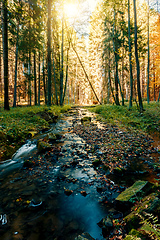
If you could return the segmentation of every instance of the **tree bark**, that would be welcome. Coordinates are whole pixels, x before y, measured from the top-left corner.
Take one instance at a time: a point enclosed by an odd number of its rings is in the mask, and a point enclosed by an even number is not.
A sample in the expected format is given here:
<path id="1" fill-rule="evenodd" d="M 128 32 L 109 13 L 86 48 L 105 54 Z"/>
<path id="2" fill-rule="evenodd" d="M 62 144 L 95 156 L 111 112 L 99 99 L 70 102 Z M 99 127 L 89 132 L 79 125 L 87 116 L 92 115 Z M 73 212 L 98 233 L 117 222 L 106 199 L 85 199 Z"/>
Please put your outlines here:
<path id="1" fill-rule="evenodd" d="M 129 52 L 129 61 L 130 77 L 130 93 L 129 108 L 133 107 L 132 106 L 133 98 L 133 78 L 132 63 L 132 54 L 131 50 L 132 52 L 131 43 L 130 28 L 130 0 L 128 0 L 128 36 Z"/>
<path id="2" fill-rule="evenodd" d="M 66 69 L 66 74 L 65 85 L 64 89 L 63 96 L 62 104 L 64 104 L 64 100 L 66 92 L 67 83 L 68 79 L 68 65 L 69 51 L 69 47 L 67 50 L 67 56 Z"/>
<path id="3" fill-rule="evenodd" d="M 136 0 L 133 0 L 134 8 L 134 32 L 135 38 L 134 37 L 135 48 L 135 56 L 136 60 L 137 74 L 137 86 L 138 98 L 140 111 L 143 111 L 143 106 L 141 94 L 140 81 L 140 69 L 139 62 L 138 53 L 137 38 L 137 13 L 136 4 Z"/>
<path id="4" fill-rule="evenodd" d="M 17 31 L 17 35 L 16 46 L 15 61 L 15 75 L 14 90 L 14 94 L 13 107 L 16 107 L 17 95 L 17 74 L 18 60 L 18 52 L 19 38 L 19 24 L 18 22 Z"/>
<path id="5" fill-rule="evenodd" d="M 36 106 L 37 104 L 37 77 L 36 64 L 36 53 L 34 50 L 34 100 Z"/>
<path id="6" fill-rule="evenodd" d="M 7 12 L 8 14 L 7 4 L 7 0 L 3 0 L 3 31 L 3 54 L 4 70 L 4 109 L 6 110 L 10 110 L 9 103 L 9 91 L 8 87 L 9 85 L 8 72 L 8 19 Z"/>
<path id="7" fill-rule="evenodd" d="M 96 98 L 100 105 L 101 103 L 92 85 L 90 81 L 86 71 L 80 58 L 74 46 L 73 45 L 72 40 L 71 43 L 74 53 L 75 52 L 78 59 L 84 72 L 85 76 L 88 81 L 91 88 Z"/>
<path id="8" fill-rule="evenodd" d="M 46 87 L 45 74 L 44 60 L 44 51 L 43 53 L 43 83 L 44 93 L 45 103 L 47 106 L 47 96 Z"/>
<path id="9" fill-rule="evenodd" d="M 147 77 L 147 102 L 149 105 L 150 98 L 149 100 L 150 97 L 149 88 L 149 84 L 150 80 L 149 82 L 150 72 L 150 53 L 149 38 L 149 14 L 150 10 L 149 5 L 149 0 L 148 1 L 148 41 L 147 46 L 148 44 L 148 59 L 147 74 L 148 74 Z"/>
<path id="10" fill-rule="evenodd" d="M 40 56 L 40 52 L 39 50 L 39 54 L 38 67 L 38 105 L 40 105 L 40 87 L 41 89 L 40 82 L 41 78 L 40 71 L 40 60 L 41 54 Z"/>
<path id="11" fill-rule="evenodd" d="M 54 57 L 52 53 L 53 65 L 53 69 L 54 79 L 55 91 L 56 103 L 57 107 L 59 103 L 58 102 L 58 95 L 57 88 L 56 77 L 55 68 Z"/>
<path id="12" fill-rule="evenodd" d="M 51 0 L 48 0 L 48 15 L 47 30 L 47 34 L 48 46 L 47 45 L 48 49 L 47 47 L 48 53 L 48 94 L 47 105 L 50 106 L 51 106 Z"/>
<path id="13" fill-rule="evenodd" d="M 62 20 L 62 36 L 61 51 L 61 64 L 60 79 L 60 104 L 62 107 L 63 103 L 63 74 L 64 76 L 63 71 L 63 49 L 64 35 L 64 18 L 63 20 L 64 16 L 63 15 Z"/>
<path id="14" fill-rule="evenodd" d="M 119 92 L 118 87 L 118 79 L 119 81 L 118 74 L 118 58 L 117 60 L 118 56 L 117 51 L 117 46 L 116 48 L 114 37 L 115 39 L 115 24 L 116 18 L 115 20 L 116 16 L 115 9 L 114 10 L 114 17 L 113 32 L 113 37 L 112 35 L 113 43 L 114 53 L 116 66 L 114 67 L 116 67 L 115 82 L 115 93 L 116 91 L 115 96 L 115 101 L 116 105 L 120 105 L 119 101 L 119 97 L 118 90 Z"/>

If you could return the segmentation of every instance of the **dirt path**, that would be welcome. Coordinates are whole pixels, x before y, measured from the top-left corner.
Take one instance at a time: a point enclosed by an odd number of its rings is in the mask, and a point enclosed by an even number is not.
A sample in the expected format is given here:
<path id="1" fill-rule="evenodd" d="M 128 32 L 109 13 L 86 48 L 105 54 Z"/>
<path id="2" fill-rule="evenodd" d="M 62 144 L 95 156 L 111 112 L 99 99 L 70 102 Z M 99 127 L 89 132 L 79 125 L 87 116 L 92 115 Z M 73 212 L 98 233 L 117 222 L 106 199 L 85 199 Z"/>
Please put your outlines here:
<path id="1" fill-rule="evenodd" d="M 77 108 L 72 110 L 63 117 L 50 132 L 53 134 L 60 134 L 61 138 L 55 142 L 50 142 L 52 148 L 44 153 L 35 153 L 28 159 L 27 164 L 20 169 L 0 180 L 0 239 L 5 240 L 15 239 L 32 240 L 44 239 L 48 240 L 52 239 L 63 240 L 75 239 L 76 237 L 84 232 L 88 232 L 94 239 L 110 239 L 116 236 L 123 240 L 125 232 L 123 225 L 123 220 L 124 213 L 116 209 L 115 200 L 118 195 L 128 186 L 138 179 L 148 179 L 151 181 L 159 177 L 153 170 L 153 158 L 151 154 L 155 153 L 155 149 L 151 146 L 151 142 L 148 138 L 141 135 L 137 136 L 112 126 L 107 125 L 97 122 L 95 116 L 84 109 Z M 121 222 L 121 226 L 118 231 L 113 227 L 108 231 L 104 231 L 102 226 L 98 227 L 98 223 L 107 216 L 111 216 Z M 86 116 L 91 117 L 91 121 L 82 123 L 82 119 Z"/>

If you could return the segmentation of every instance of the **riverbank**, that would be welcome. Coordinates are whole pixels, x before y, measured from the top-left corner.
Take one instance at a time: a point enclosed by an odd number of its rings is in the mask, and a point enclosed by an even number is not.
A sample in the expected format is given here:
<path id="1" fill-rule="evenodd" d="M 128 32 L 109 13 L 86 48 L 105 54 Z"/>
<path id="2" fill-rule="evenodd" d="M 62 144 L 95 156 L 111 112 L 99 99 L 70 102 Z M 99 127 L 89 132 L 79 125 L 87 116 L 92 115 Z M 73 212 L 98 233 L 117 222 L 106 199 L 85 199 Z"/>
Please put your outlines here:
<path id="1" fill-rule="evenodd" d="M 69 109 L 70 109 L 70 106 L 62 106 L 64 107 L 53 106 L 49 107 L 45 106 L 34 106 L 32 107 L 23 107 L 11 108 L 10 111 L 5 111 L 2 109 L 0 109 L 0 161 L 6 160 L 11 158 L 11 157 L 22 144 L 28 139 L 37 134 L 44 131 L 49 130 L 50 126 L 50 124 L 55 123 L 60 115 L 65 112 Z"/>

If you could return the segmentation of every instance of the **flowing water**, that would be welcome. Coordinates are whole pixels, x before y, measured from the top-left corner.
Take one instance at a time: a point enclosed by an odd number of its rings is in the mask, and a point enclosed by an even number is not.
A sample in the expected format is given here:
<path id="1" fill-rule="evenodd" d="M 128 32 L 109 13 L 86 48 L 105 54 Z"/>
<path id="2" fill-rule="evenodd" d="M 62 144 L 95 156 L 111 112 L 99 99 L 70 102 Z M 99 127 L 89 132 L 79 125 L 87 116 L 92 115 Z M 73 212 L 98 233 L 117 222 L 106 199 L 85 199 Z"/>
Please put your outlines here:
<path id="1" fill-rule="evenodd" d="M 111 205 L 119 192 L 124 188 L 115 184 L 119 177 L 108 178 L 103 172 L 98 172 L 93 168 L 92 161 L 97 158 L 91 153 L 86 151 L 88 144 L 80 137 L 72 131 L 72 128 L 81 124 L 80 119 L 84 116 L 91 116 L 94 123 L 100 128 L 104 127 L 97 121 L 94 115 L 82 109 L 71 111 L 69 115 L 64 116 L 49 132 L 62 134 L 62 138 L 56 141 L 53 145 L 58 148 L 57 153 L 52 151 L 41 154 L 37 153 L 37 148 L 36 139 L 32 141 L 27 141 L 15 154 L 12 159 L 1 163 L 0 168 L 0 240 L 21 239 L 34 240 L 43 239 L 48 240 L 52 239 L 59 240 L 71 240 L 83 232 L 87 232 L 95 239 L 101 240 L 105 239 L 102 233 L 102 229 L 96 224 L 109 214 L 120 216 L 120 212 L 103 203 L 107 200 Z M 25 159 L 29 159 L 39 161 L 39 164 L 34 167 L 28 168 L 23 168 L 23 163 Z M 38 136 L 39 139 L 44 137 L 47 133 L 42 136 Z M 104 179 L 102 183 L 100 179 Z"/>

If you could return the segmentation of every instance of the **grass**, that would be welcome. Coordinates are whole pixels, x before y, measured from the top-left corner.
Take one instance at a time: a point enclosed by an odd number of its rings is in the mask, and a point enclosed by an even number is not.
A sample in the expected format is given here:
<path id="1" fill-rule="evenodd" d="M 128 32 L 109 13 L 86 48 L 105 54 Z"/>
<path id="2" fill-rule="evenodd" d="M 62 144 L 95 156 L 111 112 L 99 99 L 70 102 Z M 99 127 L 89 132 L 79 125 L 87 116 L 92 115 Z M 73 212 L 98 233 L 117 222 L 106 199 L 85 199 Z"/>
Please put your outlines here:
<path id="1" fill-rule="evenodd" d="M 31 107 L 23 107 L 11 108 L 10 111 L 5 111 L 2 109 L 0 109 L 0 160 L 4 160 L 10 158 L 13 153 L 24 143 L 27 138 L 29 132 L 32 131 L 38 132 L 46 128 L 49 128 L 49 122 L 41 117 L 38 113 L 46 111 L 51 114 L 60 116 L 61 113 L 63 113 L 69 109 L 70 109 L 70 106 L 62 106 L 64 107 L 54 106 L 49 107 L 43 106 L 35 106 Z"/>
<path id="2" fill-rule="evenodd" d="M 138 111 L 137 107 L 134 105 L 130 111 L 128 107 L 128 106 L 105 105 L 100 105 L 93 108 L 89 108 L 89 110 L 98 114 L 97 117 L 99 119 L 109 123 L 113 125 L 117 125 L 124 128 L 134 130 L 138 130 L 147 133 L 156 132 L 160 134 L 160 103 L 154 102 L 149 103 L 151 104 L 144 103 L 144 107 L 145 111 L 142 112 L 142 113 Z"/>

